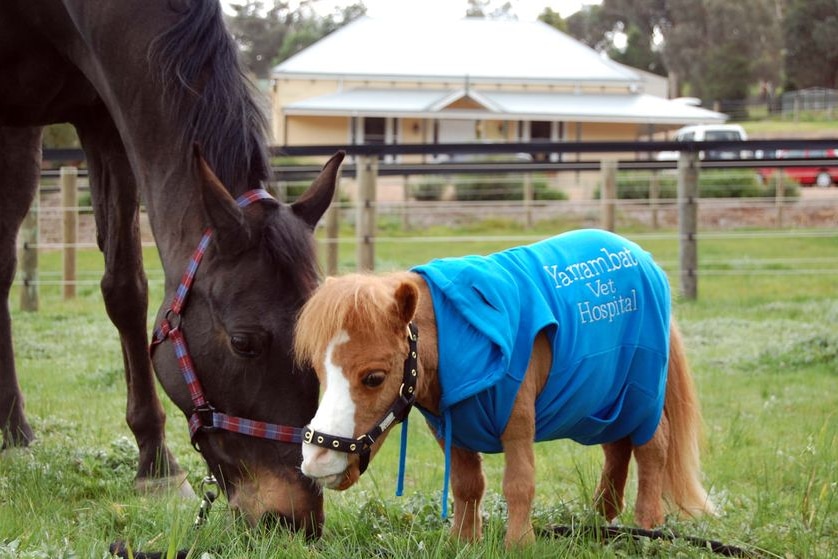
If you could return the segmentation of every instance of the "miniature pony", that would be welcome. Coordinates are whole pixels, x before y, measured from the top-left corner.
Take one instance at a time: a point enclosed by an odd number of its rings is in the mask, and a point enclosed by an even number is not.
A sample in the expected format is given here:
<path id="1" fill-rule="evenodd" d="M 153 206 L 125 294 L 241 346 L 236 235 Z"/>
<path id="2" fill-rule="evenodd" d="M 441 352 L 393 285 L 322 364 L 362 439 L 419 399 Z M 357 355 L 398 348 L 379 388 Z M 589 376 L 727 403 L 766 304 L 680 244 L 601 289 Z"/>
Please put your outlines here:
<path id="1" fill-rule="evenodd" d="M 637 462 L 638 488 L 634 521 L 645 529 L 664 521 L 663 499 L 689 515 L 714 512 L 702 483 L 699 461 L 700 412 L 679 329 L 671 318 L 668 279 L 647 253 L 627 239 L 599 230 L 581 230 L 487 256 L 442 259 L 405 271 L 380 276 L 359 274 L 327 279 L 304 306 L 296 328 L 295 348 L 298 359 L 312 364 L 324 390 L 317 413 L 304 433 L 302 472 L 327 488 L 346 490 L 358 480 L 393 425 L 403 419 L 415 403 L 443 446 L 454 497 L 453 535 L 465 540 L 478 540 L 482 534 L 480 507 L 485 485 L 479 452 L 504 452 L 503 492 L 508 505 L 507 547 L 534 539 L 530 515 L 535 489 L 534 441 L 568 438 L 584 444 L 602 444 L 606 458 L 594 499 L 595 507 L 611 522 L 621 511 L 631 453 Z"/>

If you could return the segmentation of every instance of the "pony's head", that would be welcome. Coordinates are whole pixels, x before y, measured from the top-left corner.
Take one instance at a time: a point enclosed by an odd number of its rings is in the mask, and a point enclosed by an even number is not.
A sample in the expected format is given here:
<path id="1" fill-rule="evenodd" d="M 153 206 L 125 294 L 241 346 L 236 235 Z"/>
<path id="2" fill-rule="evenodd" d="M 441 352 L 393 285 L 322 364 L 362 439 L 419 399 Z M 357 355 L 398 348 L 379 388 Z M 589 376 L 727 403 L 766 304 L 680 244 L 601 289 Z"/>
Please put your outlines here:
<path id="1" fill-rule="evenodd" d="M 189 419 L 193 444 L 198 448 L 227 495 L 230 505 L 253 523 L 266 518 L 306 532 L 309 536 L 319 535 L 324 516 L 321 490 L 299 472 L 300 455 L 299 434 L 315 412 L 319 389 L 313 373 L 297 365 L 292 356 L 294 318 L 317 284 L 319 277 L 312 230 L 331 201 L 342 154 L 332 158 L 306 193 L 292 205 L 281 204 L 257 190 L 259 200 L 242 208 L 196 152 L 197 171 L 202 178 L 199 205 L 212 234 L 198 246 L 183 247 L 193 253 L 191 263 L 182 257 L 182 268 L 195 274 L 189 285 L 167 282 L 165 303 L 158 313 L 153 357 L 156 373 L 166 392 Z"/>
<path id="2" fill-rule="evenodd" d="M 405 360 L 409 353 L 408 326 L 417 309 L 419 289 L 405 272 L 387 276 L 354 274 L 326 280 L 303 307 L 296 326 L 295 344 L 296 356 L 302 362 L 312 365 L 324 390 L 318 409 L 310 423 L 308 432 L 318 436 L 325 434 L 331 438 L 357 440 L 364 445 L 365 435 L 382 426 L 381 432 L 367 449 L 368 455 L 325 448 L 316 441 L 303 442 L 301 472 L 327 488 L 343 490 L 352 486 L 362 474 L 368 460 L 376 454 L 387 434 L 393 421 L 386 419 L 395 402 L 399 400 L 405 372 Z"/>

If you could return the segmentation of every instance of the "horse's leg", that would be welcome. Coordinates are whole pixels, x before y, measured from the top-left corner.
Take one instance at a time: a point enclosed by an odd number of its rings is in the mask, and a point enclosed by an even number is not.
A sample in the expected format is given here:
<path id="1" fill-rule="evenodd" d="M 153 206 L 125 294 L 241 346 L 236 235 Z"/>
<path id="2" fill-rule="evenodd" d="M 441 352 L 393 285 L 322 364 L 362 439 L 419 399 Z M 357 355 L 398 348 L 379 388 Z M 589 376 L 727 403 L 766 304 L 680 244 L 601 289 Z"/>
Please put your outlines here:
<path id="1" fill-rule="evenodd" d="M 634 453 L 637 464 L 638 478 L 638 492 L 635 507 L 635 523 L 642 528 L 650 529 L 663 524 L 664 518 L 662 497 L 665 478 L 669 440 L 669 421 L 664 413 L 653 437 L 646 443 L 634 448 Z"/>
<path id="2" fill-rule="evenodd" d="M 501 437 L 504 452 L 505 466 L 503 480 L 503 491 L 508 507 L 508 523 L 505 543 L 507 547 L 532 543 L 535 539 L 530 516 L 535 492 L 535 460 L 534 449 L 535 427 L 535 401 L 546 380 L 551 360 L 551 351 L 546 337 L 542 333 L 536 339 L 526 374 L 515 400 L 509 421 Z"/>
<path id="3" fill-rule="evenodd" d="M 37 191 L 40 172 L 41 152 L 41 128 L 12 128 L 0 127 L 0 195 L 4 199 L 0 216 L 0 377 L 0 426 L 2 430 L 2 448 L 27 445 L 33 440 L 33 432 L 24 415 L 24 404 L 16 373 L 13 351 L 9 302 L 9 294 L 16 268 L 16 240 L 18 231 Z"/>
<path id="4" fill-rule="evenodd" d="M 147 325 L 148 287 L 143 267 L 139 226 L 139 196 L 136 182 L 121 140 L 109 115 L 103 109 L 75 124 L 88 158 L 91 191 L 97 228 L 97 242 L 104 255 L 105 271 L 100 285 L 109 317 L 119 332 L 127 386 L 127 422 L 136 439 L 139 450 L 139 459 L 136 482 L 140 490 L 179 484 L 185 480 L 185 475 L 166 445 L 164 432 L 165 414 L 157 394 L 148 351 Z M 181 493 L 193 494 L 187 483 L 180 486 Z"/>
<path id="5" fill-rule="evenodd" d="M 630 439 L 626 438 L 619 441 L 602 445 L 605 457 L 601 478 L 595 493 L 594 502 L 595 506 L 609 522 L 618 516 L 624 507 L 624 493 L 632 450 Z"/>
<path id="6" fill-rule="evenodd" d="M 485 479 L 482 469 L 482 459 L 479 453 L 453 447 L 451 461 L 451 483 L 454 500 L 454 519 L 451 531 L 452 536 L 464 541 L 479 541 L 482 537 L 481 503 L 485 488 Z"/>

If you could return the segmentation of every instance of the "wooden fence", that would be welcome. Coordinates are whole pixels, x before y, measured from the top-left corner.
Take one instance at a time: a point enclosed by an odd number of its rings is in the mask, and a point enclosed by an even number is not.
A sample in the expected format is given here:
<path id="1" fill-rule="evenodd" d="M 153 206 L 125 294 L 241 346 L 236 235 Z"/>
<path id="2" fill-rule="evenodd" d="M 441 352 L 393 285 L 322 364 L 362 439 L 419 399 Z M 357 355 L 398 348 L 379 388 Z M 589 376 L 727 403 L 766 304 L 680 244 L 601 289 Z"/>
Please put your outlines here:
<path id="1" fill-rule="evenodd" d="M 698 236 L 698 183 L 700 167 L 724 168 L 772 166 L 772 162 L 754 161 L 705 162 L 701 160 L 697 143 L 681 151 L 677 166 L 677 201 L 679 252 L 679 286 L 681 294 L 688 299 L 696 298 L 698 286 L 697 240 Z M 358 149 L 352 164 L 343 167 L 354 171 L 357 187 L 354 212 L 356 251 L 356 265 L 359 270 L 374 269 L 378 203 L 377 184 L 379 175 L 394 174 L 394 165 L 379 167 L 380 153 Z M 63 297 L 74 298 L 76 287 L 76 256 L 78 224 L 78 203 L 79 173 L 74 167 L 62 167 L 59 174 L 63 222 L 63 240 L 52 248 L 60 247 L 63 251 Z M 590 171 L 599 169 L 601 192 L 597 203 L 602 229 L 615 231 L 617 209 L 623 201 L 618 200 L 617 185 L 617 169 L 670 169 L 674 162 L 658 162 L 650 160 L 629 162 L 605 159 L 597 162 L 583 161 L 567 164 L 548 164 L 548 168 L 553 169 L 563 166 L 569 169 Z M 38 249 L 44 247 L 39 243 L 37 198 L 20 231 L 20 307 L 25 310 L 38 310 Z M 336 205 L 325 217 L 326 272 L 330 274 L 337 274 L 339 214 Z M 543 165 L 513 166 L 523 171 L 524 183 L 521 205 L 527 223 L 531 223 L 534 205 L 531 173 L 540 171 Z M 650 181 L 650 199 L 643 202 L 651 211 L 653 228 L 658 226 L 658 173 L 652 173 Z M 774 205 L 777 213 L 777 224 L 782 225 L 786 202 L 782 188 L 782 181 L 778 181 Z M 423 170 L 429 173 L 451 172 L 451 167 L 432 165 Z M 293 173 L 310 174 L 316 171 L 316 166 L 304 171 L 292 170 L 278 173 L 286 178 Z M 609 144 L 598 150 L 627 149 L 623 143 L 615 148 Z M 532 147 L 547 151 L 557 148 L 555 144 Z M 398 173 L 408 173 L 411 169 L 402 167 Z M 320 146 L 317 150 L 326 152 L 331 148 Z M 669 143 L 654 148 L 671 148 Z M 784 165 L 795 164 L 783 160 Z"/>

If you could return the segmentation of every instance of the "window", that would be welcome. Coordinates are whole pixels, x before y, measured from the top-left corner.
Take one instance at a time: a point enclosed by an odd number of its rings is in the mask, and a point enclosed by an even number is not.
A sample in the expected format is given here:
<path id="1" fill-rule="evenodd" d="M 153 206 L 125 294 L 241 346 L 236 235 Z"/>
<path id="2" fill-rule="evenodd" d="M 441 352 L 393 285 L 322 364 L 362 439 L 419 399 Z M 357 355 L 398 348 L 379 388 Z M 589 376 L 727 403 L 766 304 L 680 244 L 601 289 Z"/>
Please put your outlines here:
<path id="1" fill-rule="evenodd" d="M 385 144 L 386 136 L 386 122 L 385 118 L 366 117 L 368 118 L 364 118 L 364 131 L 363 138 L 365 144 L 372 144 L 376 145 Z"/>
<path id="2" fill-rule="evenodd" d="M 551 122 L 547 121 L 532 121 L 530 124 L 530 137 L 531 141 L 549 141 L 551 138 Z"/>

